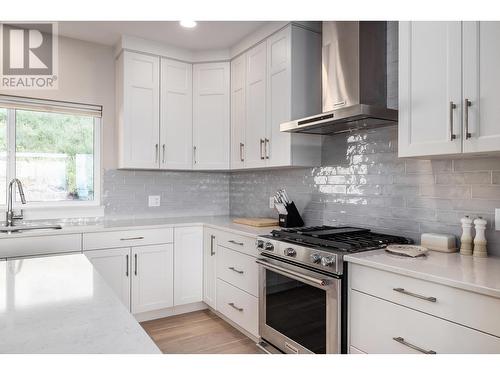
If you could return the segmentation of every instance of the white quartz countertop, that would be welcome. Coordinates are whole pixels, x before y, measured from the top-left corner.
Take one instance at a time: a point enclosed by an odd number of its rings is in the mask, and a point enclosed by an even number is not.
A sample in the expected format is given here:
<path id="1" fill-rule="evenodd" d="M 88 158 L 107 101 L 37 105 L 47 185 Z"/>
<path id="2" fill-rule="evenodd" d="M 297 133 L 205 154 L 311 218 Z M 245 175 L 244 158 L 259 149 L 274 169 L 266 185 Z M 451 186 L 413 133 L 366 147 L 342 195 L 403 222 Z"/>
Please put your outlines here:
<path id="1" fill-rule="evenodd" d="M 463 256 L 458 253 L 443 253 L 430 251 L 426 257 L 412 258 L 402 257 L 387 253 L 383 249 L 345 256 L 344 258 L 347 262 L 358 264 L 438 283 L 495 297 L 500 298 L 500 257 L 477 258 L 470 256 Z"/>
<path id="2" fill-rule="evenodd" d="M 83 254 L 76 254 L 30 259 L 0 261 L 0 353 L 161 353 L 157 347 L 96 271 Z"/>
<path id="3" fill-rule="evenodd" d="M 59 230 L 55 230 L 51 229 L 8 233 L 0 233 L 0 239 L 22 237 L 28 237 L 60 234 L 81 233 L 101 232 L 117 230 L 126 230 L 171 227 L 179 227 L 203 225 L 218 229 L 227 230 L 237 234 L 252 236 L 268 234 L 274 229 L 280 227 L 255 227 L 232 223 L 235 217 L 225 216 L 195 216 L 191 217 L 151 218 L 128 218 L 113 219 L 109 218 L 89 220 L 90 219 L 72 220 L 57 222 L 52 221 L 51 224 L 61 224 L 63 228 Z"/>

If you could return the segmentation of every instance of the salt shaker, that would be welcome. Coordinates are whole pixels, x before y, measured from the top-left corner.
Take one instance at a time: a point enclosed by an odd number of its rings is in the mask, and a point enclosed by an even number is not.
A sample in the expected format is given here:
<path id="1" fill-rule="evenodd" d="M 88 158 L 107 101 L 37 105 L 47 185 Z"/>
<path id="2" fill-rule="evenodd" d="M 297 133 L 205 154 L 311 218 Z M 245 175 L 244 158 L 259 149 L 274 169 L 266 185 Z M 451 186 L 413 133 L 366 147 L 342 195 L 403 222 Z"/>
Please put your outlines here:
<path id="1" fill-rule="evenodd" d="M 487 257 L 487 242 L 485 236 L 485 232 L 487 221 L 480 217 L 479 217 L 474 220 L 475 229 L 476 233 L 474 240 L 474 248 L 473 255 L 476 257 Z"/>
<path id="2" fill-rule="evenodd" d="M 472 234 L 471 235 L 472 223 L 473 223 L 472 219 L 468 216 L 465 216 L 460 220 L 462 224 L 462 231 L 460 253 L 462 255 L 472 255 L 473 253 Z"/>

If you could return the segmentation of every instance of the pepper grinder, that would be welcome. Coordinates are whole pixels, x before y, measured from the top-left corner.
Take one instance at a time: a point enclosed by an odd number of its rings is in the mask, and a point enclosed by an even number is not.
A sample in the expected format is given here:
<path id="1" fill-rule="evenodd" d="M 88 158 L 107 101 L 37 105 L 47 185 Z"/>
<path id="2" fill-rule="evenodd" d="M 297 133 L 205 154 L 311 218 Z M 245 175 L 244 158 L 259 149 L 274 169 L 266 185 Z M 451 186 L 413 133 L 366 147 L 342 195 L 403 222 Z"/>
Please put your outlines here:
<path id="1" fill-rule="evenodd" d="M 474 240 L 474 250 L 473 255 L 476 257 L 487 257 L 487 242 L 485 236 L 485 231 L 487 223 L 488 222 L 481 217 L 474 220 L 475 229 L 476 233 Z"/>
<path id="2" fill-rule="evenodd" d="M 462 231 L 460 253 L 462 255 L 472 255 L 473 253 L 473 247 L 471 231 L 473 222 L 471 218 L 470 217 L 466 215 L 460 220 L 462 224 Z"/>

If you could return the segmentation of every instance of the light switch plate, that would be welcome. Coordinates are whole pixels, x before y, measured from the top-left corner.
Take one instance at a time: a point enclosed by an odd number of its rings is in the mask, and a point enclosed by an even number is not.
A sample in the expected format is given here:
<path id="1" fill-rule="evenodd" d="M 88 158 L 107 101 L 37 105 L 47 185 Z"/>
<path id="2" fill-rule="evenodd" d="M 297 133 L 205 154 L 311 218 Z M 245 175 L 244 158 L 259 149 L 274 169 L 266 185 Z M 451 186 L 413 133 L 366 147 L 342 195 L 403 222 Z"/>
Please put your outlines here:
<path id="1" fill-rule="evenodd" d="M 274 197 L 270 197 L 269 200 L 269 208 L 273 209 L 275 206 L 274 201 Z"/>
<path id="2" fill-rule="evenodd" d="M 150 195 L 148 198 L 148 206 L 151 207 L 159 207 L 161 203 L 161 197 L 158 195 Z"/>
<path id="3" fill-rule="evenodd" d="M 495 211 L 495 229 L 496 231 L 500 231 L 500 208 L 496 208 Z"/>

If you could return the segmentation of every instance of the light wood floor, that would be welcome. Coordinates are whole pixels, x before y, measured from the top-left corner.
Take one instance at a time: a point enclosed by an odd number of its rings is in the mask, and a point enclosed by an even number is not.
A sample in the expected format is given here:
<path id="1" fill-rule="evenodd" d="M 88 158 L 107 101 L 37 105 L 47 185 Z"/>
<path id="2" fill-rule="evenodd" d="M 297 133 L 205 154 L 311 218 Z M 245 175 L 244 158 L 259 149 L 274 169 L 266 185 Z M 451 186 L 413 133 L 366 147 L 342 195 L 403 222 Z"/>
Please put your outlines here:
<path id="1" fill-rule="evenodd" d="M 209 310 L 204 310 L 140 323 L 141 325 L 163 353 L 168 354 L 257 354 L 262 352 L 251 339 L 247 337 Z"/>

